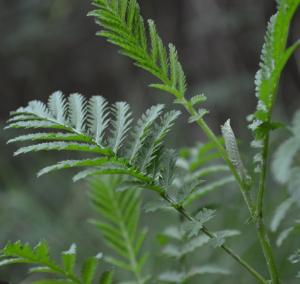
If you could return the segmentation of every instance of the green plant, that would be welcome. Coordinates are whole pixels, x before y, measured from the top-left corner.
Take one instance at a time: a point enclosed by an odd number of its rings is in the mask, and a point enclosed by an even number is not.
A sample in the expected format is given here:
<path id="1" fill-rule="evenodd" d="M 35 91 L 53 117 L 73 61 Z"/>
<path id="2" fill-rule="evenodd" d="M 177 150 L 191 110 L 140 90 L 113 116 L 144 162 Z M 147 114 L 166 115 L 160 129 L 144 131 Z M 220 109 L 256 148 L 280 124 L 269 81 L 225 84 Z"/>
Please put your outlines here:
<path id="1" fill-rule="evenodd" d="M 270 226 L 271 232 L 278 233 L 276 241 L 276 246 L 281 247 L 288 238 L 294 234 L 299 234 L 300 230 L 300 220 L 296 217 L 295 219 L 289 218 L 288 226 L 281 230 L 280 227 L 284 224 L 284 220 L 288 217 L 293 208 L 299 208 L 299 167 L 295 162 L 299 153 L 299 137 L 300 113 L 298 110 L 294 116 L 292 125 L 288 129 L 291 136 L 282 143 L 275 152 L 272 164 L 272 170 L 275 180 L 280 184 L 287 189 L 287 197 L 279 204 L 275 210 Z M 299 263 L 299 250 L 296 250 L 288 259 L 293 263 Z M 299 272 L 297 276 L 299 279 Z"/>
<path id="2" fill-rule="evenodd" d="M 117 257 L 105 257 L 106 261 L 121 269 L 129 271 L 134 280 L 125 283 L 146 283 L 151 278 L 155 281 L 186 283 L 191 277 L 205 273 L 227 273 L 226 269 L 213 266 L 187 267 L 185 263 L 187 253 L 207 243 L 222 250 L 239 264 L 259 283 L 269 283 L 276 284 L 281 282 L 280 273 L 275 261 L 274 252 L 264 218 L 264 203 L 268 170 L 270 132 L 281 127 L 281 123 L 273 122 L 272 117 L 280 77 L 289 58 L 300 44 L 300 40 L 287 48 L 287 38 L 292 18 L 300 4 L 300 0 L 278 0 L 278 11 L 271 19 L 268 25 L 261 57 L 260 68 L 255 79 L 258 104 L 255 113 L 249 117 L 250 127 L 255 137 L 252 145 L 260 152 L 254 156 L 255 172 L 245 167 L 240 154 L 237 141 L 229 119 L 221 128 L 223 139 L 214 134 L 203 118 L 209 112 L 202 108 L 196 109 L 207 100 L 204 95 L 197 95 L 188 99 L 186 94 L 187 88 L 185 75 L 175 47 L 171 44 L 166 48 L 156 30 L 154 22 L 150 20 L 146 26 L 140 12 L 139 6 L 136 0 L 94 0 L 95 10 L 90 14 L 103 29 L 98 34 L 120 48 L 121 53 L 134 60 L 135 64 L 155 76 L 160 81 L 149 86 L 174 95 L 175 103 L 184 107 L 190 115 L 189 123 L 197 123 L 210 141 L 206 144 L 199 145 L 193 149 L 183 150 L 179 159 L 174 150 L 165 147 L 165 138 L 181 112 L 173 110 L 163 114 L 163 105 L 152 106 L 132 127 L 132 116 L 128 104 L 118 101 L 111 108 L 103 97 L 95 96 L 88 100 L 78 94 L 73 94 L 66 98 L 60 91 L 51 95 L 47 106 L 39 101 L 34 101 L 12 113 L 7 128 L 18 128 L 42 131 L 19 136 L 8 142 L 38 142 L 16 150 L 15 155 L 43 151 L 76 151 L 90 155 L 85 159 L 64 160 L 41 170 L 38 176 L 57 170 L 79 167 L 86 168 L 74 176 L 74 181 L 90 178 L 90 198 L 101 220 L 92 221 L 101 231 L 107 244 L 115 253 Z M 208 228 L 208 223 L 214 220 L 215 211 L 203 202 L 196 207 L 193 203 L 209 193 L 233 181 L 238 184 L 249 215 L 249 224 L 253 225 L 262 249 L 269 276 L 264 276 L 225 243 L 226 237 L 238 234 L 236 230 L 213 230 Z M 169 209 L 180 214 L 179 224 L 166 229 L 163 233 L 164 237 L 176 239 L 179 245 L 168 244 L 163 251 L 170 256 L 178 258 L 179 270 L 168 271 L 159 275 L 141 276 L 145 258 L 140 250 L 146 232 L 137 230 L 140 213 L 140 192 L 143 188 L 157 194 L 160 198 L 146 205 L 146 210 Z M 282 182 L 291 181 L 294 187 L 298 179 L 290 165 L 294 154 L 300 149 L 294 144 L 298 139 L 298 124 L 294 123 L 293 131 L 296 136 L 283 144 L 275 156 L 274 171 Z M 296 196 L 291 196 L 276 211 L 271 227 L 275 232 Z M 203 177 L 209 179 L 210 174 L 222 174 L 218 181 L 204 183 Z M 113 179 L 93 178 L 93 176 L 113 175 Z M 285 168 L 278 170 L 277 164 L 285 162 Z M 298 258 L 298 251 L 291 258 L 294 263 Z M 289 155 L 282 157 L 286 152 L 288 146 Z M 258 190 L 254 189 L 258 182 Z"/>
<path id="3" fill-rule="evenodd" d="M 62 264 L 58 265 L 49 255 L 49 249 L 47 243 L 42 242 L 32 249 L 28 244 L 23 244 L 19 242 L 7 244 L 1 251 L 1 257 L 0 266 L 12 264 L 29 264 L 34 266 L 29 269 L 29 273 L 48 274 L 55 276 L 55 278 L 38 280 L 31 283 L 40 284 L 59 284 L 63 283 L 78 284 L 91 284 L 96 278 L 96 271 L 98 263 L 102 257 L 101 253 L 94 257 L 91 257 L 85 260 L 81 268 L 81 273 L 80 277 L 75 273 L 76 255 L 76 246 L 74 243 L 68 251 L 61 252 L 61 260 Z M 107 284 L 112 283 L 112 272 L 106 272 L 99 278 L 98 283 Z"/>
<path id="4" fill-rule="evenodd" d="M 90 194 L 91 200 L 95 209 L 101 216 L 101 220 L 96 219 L 91 221 L 94 225 L 100 229 L 108 245 L 116 252 L 117 258 L 111 256 L 104 258 L 107 262 L 126 271 L 133 273 L 136 283 L 145 283 L 149 277 L 142 276 L 142 269 L 147 258 L 146 254 L 140 255 L 143 242 L 147 232 L 146 230 L 138 231 L 138 226 L 140 211 L 140 192 L 137 190 L 118 192 L 117 190 L 123 180 L 119 177 L 110 176 L 110 178 L 104 179 L 95 178 L 90 181 L 90 185 L 91 189 Z"/>

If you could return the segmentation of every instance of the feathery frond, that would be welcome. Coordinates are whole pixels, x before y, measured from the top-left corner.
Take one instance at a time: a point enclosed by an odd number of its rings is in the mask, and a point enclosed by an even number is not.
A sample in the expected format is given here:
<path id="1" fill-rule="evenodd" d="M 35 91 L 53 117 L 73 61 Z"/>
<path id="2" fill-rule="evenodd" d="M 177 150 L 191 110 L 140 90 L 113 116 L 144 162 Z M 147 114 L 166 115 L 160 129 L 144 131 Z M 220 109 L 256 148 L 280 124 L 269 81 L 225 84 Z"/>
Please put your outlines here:
<path id="1" fill-rule="evenodd" d="M 294 202 L 295 201 L 291 198 L 289 198 L 285 200 L 277 207 L 271 222 L 270 227 L 271 231 L 276 232 L 278 229 L 281 223 L 285 218 L 286 217 L 288 212 L 292 206 Z"/>
<path id="2" fill-rule="evenodd" d="M 211 192 L 218 190 L 230 183 L 234 182 L 234 177 L 228 173 L 228 168 L 220 160 L 220 156 L 216 150 L 213 143 L 208 143 L 204 144 L 200 144 L 192 148 L 183 149 L 180 154 L 176 162 L 176 166 L 177 170 L 173 185 L 176 189 L 174 191 L 176 200 L 181 204 L 185 206 L 191 205 L 194 202 L 202 198 Z"/>
<path id="3" fill-rule="evenodd" d="M 249 116 L 250 123 L 249 128 L 255 133 L 255 145 L 259 145 L 267 133 L 278 126 L 270 121 L 278 85 L 282 72 L 289 58 L 295 49 L 299 46 L 299 41 L 287 49 L 287 46 L 286 48 L 289 29 L 291 20 L 296 10 L 300 3 L 300 0 L 283 0 L 278 2 L 278 10 L 276 14 L 272 16 L 268 25 L 265 37 L 265 42 L 262 49 L 261 56 L 260 68 L 255 77 L 256 93 L 258 100 L 256 111 L 253 115 Z M 258 165 L 258 170 L 262 160 L 258 157 L 255 161 Z"/>
<path id="4" fill-rule="evenodd" d="M 175 178 L 168 179 L 166 189 L 175 201 L 178 207 L 184 206 L 185 207 L 204 196 L 210 192 L 221 188 L 225 185 L 234 181 L 234 179 L 231 175 L 227 175 L 216 180 L 216 175 L 212 181 L 203 181 L 221 172 L 226 173 L 229 169 L 219 162 L 215 163 L 221 155 L 216 154 L 214 144 L 209 143 L 189 149 L 183 149 L 174 166 L 174 160 L 171 167 L 175 167 Z M 187 257 L 191 253 L 209 243 L 219 246 L 223 245 L 225 238 L 238 234 L 236 230 L 224 231 L 215 233 L 212 241 L 210 237 L 201 232 L 206 223 L 215 216 L 215 210 L 204 209 L 194 216 L 194 220 L 184 223 L 183 226 L 175 226 L 169 227 L 158 237 L 163 237 L 163 243 L 166 243 L 162 250 L 163 255 L 180 260 Z M 159 277 L 159 281 L 168 282 L 167 278 L 172 282 L 167 276 L 168 274 L 181 275 L 180 278 L 174 279 L 174 283 L 182 283 L 182 279 L 188 280 L 192 275 L 188 272 L 196 269 L 187 267 L 185 270 L 180 269 L 163 272 Z M 158 209 L 170 209 L 167 204 L 160 202 L 146 203 L 146 208 L 147 212 L 152 212 Z M 218 274 L 217 270 L 221 273 L 226 270 L 212 266 L 216 268 L 215 273 Z M 168 159 L 163 159 L 167 163 Z M 171 153 L 170 157 L 175 156 Z M 196 272 L 193 276 L 197 276 Z"/>
<path id="5" fill-rule="evenodd" d="M 148 147 L 144 147 L 143 151 L 141 151 L 139 166 L 140 167 L 142 171 L 147 171 L 151 166 L 151 164 L 155 162 L 155 159 L 159 153 L 160 150 L 163 144 L 164 139 L 166 135 L 170 130 L 174 124 L 180 113 L 177 111 L 171 111 L 167 113 L 160 119 L 160 123 L 155 124 L 153 130 L 152 134 L 149 138 L 145 140 L 145 144 L 149 146 Z"/>
<path id="6" fill-rule="evenodd" d="M 166 91 L 174 95 L 178 98 L 182 98 L 186 91 L 186 79 L 181 64 L 178 59 L 176 48 L 171 43 L 167 50 L 157 32 L 155 24 L 152 20 L 149 20 L 146 26 L 140 12 L 140 8 L 137 0 L 119 0 L 115 1 L 97 0 L 92 1 L 97 8 L 88 14 L 94 17 L 96 21 L 102 28 L 98 35 L 104 37 L 110 42 L 120 48 L 120 52 L 135 61 L 135 65 L 149 72 L 160 80 L 161 84 L 150 84 L 151 87 Z"/>
<path id="7" fill-rule="evenodd" d="M 81 268 L 81 273 L 79 276 L 76 272 L 76 244 L 72 245 L 69 250 L 62 252 L 61 257 L 61 264 L 57 264 L 49 255 L 49 249 L 47 243 L 43 242 L 39 243 L 36 247 L 32 248 L 27 244 L 23 244 L 19 241 L 15 243 L 10 243 L 0 250 L 1 256 L 0 267 L 13 264 L 29 264 L 33 266 L 29 270 L 30 273 L 45 274 L 47 276 L 51 275 L 54 277 L 51 278 L 34 281 L 35 284 L 46 283 L 60 284 L 64 283 L 77 284 L 92 284 L 96 279 L 96 272 L 99 261 L 102 257 L 102 253 L 99 253 L 96 257 L 91 257 L 85 260 Z M 107 284 L 111 284 L 113 280 L 106 282 Z M 111 272 L 106 272 L 110 274 L 112 278 Z M 101 281 L 97 283 L 105 283 Z"/>
<path id="8" fill-rule="evenodd" d="M 282 143 L 279 146 L 275 152 L 272 163 L 272 172 L 275 180 L 282 184 L 286 184 L 293 179 L 291 179 L 291 175 L 295 166 L 295 161 L 300 151 L 300 133 L 298 130 L 300 127 L 299 110 L 294 115 L 293 122 L 290 128 L 291 132 L 291 136 Z"/>
<path id="9" fill-rule="evenodd" d="M 159 275 L 159 280 L 165 283 L 185 283 L 192 278 L 196 276 L 199 276 L 207 274 L 215 274 L 228 275 L 230 271 L 226 270 L 214 265 L 203 265 L 203 266 L 191 268 L 187 273 L 182 272 L 180 273 L 176 271 L 167 271 Z"/>
<path id="10" fill-rule="evenodd" d="M 49 97 L 48 109 L 42 102 L 36 101 L 30 102 L 28 106 L 11 113 L 11 117 L 6 128 L 45 129 L 45 132 L 39 132 L 22 135 L 8 141 L 8 143 L 37 141 L 38 143 L 22 147 L 16 151 L 15 155 L 41 151 L 74 151 L 91 153 L 97 156 L 82 160 L 66 160 L 45 168 L 39 172 L 38 176 L 57 170 L 78 167 L 85 167 L 86 169 L 76 175 L 73 180 L 77 180 L 97 174 L 121 174 L 130 176 L 142 182 L 142 188 L 150 188 L 154 190 L 159 190 L 159 174 L 163 166 L 161 162 L 162 148 L 165 137 L 170 130 L 179 114 L 178 110 L 162 114 L 163 106 L 159 105 L 153 107 L 146 111 L 135 127 L 131 127 L 132 120 L 129 105 L 124 102 L 118 102 L 114 104 L 111 111 L 108 110 L 108 105 L 104 97 L 94 96 L 88 102 L 80 94 L 71 94 L 67 100 L 59 91 Z M 126 136 L 134 138 L 126 141 Z"/>
<path id="11" fill-rule="evenodd" d="M 164 246 L 161 251 L 163 256 L 176 260 L 180 262 L 184 258 L 185 260 L 192 253 L 206 245 L 211 243 L 211 239 L 207 235 L 203 234 L 191 235 L 189 226 L 184 225 L 180 226 L 171 226 L 166 228 L 159 236 L 163 240 Z M 193 277 L 202 275 L 203 274 L 229 274 L 228 270 L 215 265 L 205 265 L 197 267 L 185 267 L 185 269 L 182 269 L 182 265 L 179 265 L 178 270 L 170 270 L 163 272 L 159 275 L 158 279 L 163 282 L 174 283 L 183 283 Z M 225 238 L 234 236 L 240 233 L 234 230 L 224 231 L 214 233 Z"/>
<path id="12" fill-rule="evenodd" d="M 87 108 L 85 98 L 81 95 L 77 93 L 69 95 L 69 116 L 70 124 L 77 132 L 84 133 L 85 131 L 85 124 L 86 120 Z"/>
<path id="13" fill-rule="evenodd" d="M 106 100 L 102 97 L 100 96 L 93 96 L 89 101 L 88 107 L 89 109 L 88 111 L 89 115 L 87 120 L 92 134 L 94 135 L 95 142 L 100 146 L 104 144 L 104 137 L 105 131 L 109 125 L 109 117 L 108 104 Z"/>
<path id="14" fill-rule="evenodd" d="M 130 123 L 132 122 L 131 115 L 128 104 L 124 102 L 118 102 L 113 106 L 112 111 L 113 115 L 116 119 L 112 121 L 112 126 L 113 128 L 111 137 L 110 142 L 110 146 L 113 150 L 114 153 L 117 153 L 120 148 L 126 137 L 126 135 L 129 130 Z"/>
<path id="15" fill-rule="evenodd" d="M 48 102 L 48 107 L 55 120 L 56 120 L 60 123 L 64 124 L 66 122 L 67 110 L 67 106 L 68 108 L 67 102 L 64 96 L 61 91 L 57 91 L 50 96 Z"/>
<path id="16" fill-rule="evenodd" d="M 299 112 L 298 110 L 294 115 L 292 126 L 289 127 L 291 136 L 281 143 L 275 152 L 272 163 L 272 170 L 274 179 L 282 185 L 286 185 L 287 191 L 289 197 L 282 202 L 276 209 L 271 222 L 270 227 L 273 232 L 279 231 L 276 242 L 276 246 L 281 246 L 291 234 L 300 229 L 299 220 L 295 220 L 293 225 L 290 224 L 282 230 L 278 231 L 280 227 L 286 226 L 286 220 L 290 220 L 287 217 L 293 207 L 300 206 L 299 197 L 300 199 L 300 168 L 296 162 L 300 149 L 299 147 L 300 135 L 298 130 L 300 125 Z"/>
<path id="17" fill-rule="evenodd" d="M 142 269 L 146 259 L 146 255 L 141 253 L 141 249 L 143 241 L 146 235 L 146 231 L 137 231 L 140 213 L 140 195 L 138 190 L 127 190 L 119 193 L 117 190 L 121 182 L 121 177 L 113 177 L 115 178 L 103 179 L 95 178 L 90 180 L 90 197 L 94 208 L 100 215 L 101 219 L 91 221 L 95 226 L 100 229 L 108 246 L 115 252 L 116 257 L 110 256 L 107 261 L 120 268 L 131 272 L 134 276 L 136 283 L 140 284 L 145 283 L 147 278 L 142 275 Z"/>
<path id="18" fill-rule="evenodd" d="M 287 53 L 286 46 L 289 28 L 289 24 L 300 2 L 299 0 L 285 0 L 279 2 L 277 13 L 273 16 L 271 18 L 267 28 L 264 45 L 262 49 L 260 68 L 256 76 L 256 94 L 258 98 L 258 104 L 257 111 L 254 115 L 256 123 L 259 120 L 260 125 L 269 121 L 270 115 L 274 101 L 274 93 L 282 71 L 286 63 L 288 58 L 286 58 Z M 256 130 L 257 126 L 253 128 Z"/>
<path id="19" fill-rule="evenodd" d="M 133 137 L 134 141 L 129 152 L 129 160 L 131 163 L 135 161 L 137 157 L 137 153 L 139 152 L 145 141 L 149 136 L 151 133 L 151 128 L 157 119 L 161 114 L 162 111 L 164 107 L 163 105 L 152 106 L 148 111 L 147 109 L 146 113 L 138 120 L 136 128 L 135 126 Z"/>
<path id="20" fill-rule="evenodd" d="M 300 141 L 299 137 L 291 137 L 283 143 L 280 146 L 275 152 L 272 164 L 272 168 L 273 174 L 276 180 L 281 183 L 283 184 L 287 182 L 290 178 L 291 171 L 293 166 L 293 163 L 297 153 L 300 151 Z"/>

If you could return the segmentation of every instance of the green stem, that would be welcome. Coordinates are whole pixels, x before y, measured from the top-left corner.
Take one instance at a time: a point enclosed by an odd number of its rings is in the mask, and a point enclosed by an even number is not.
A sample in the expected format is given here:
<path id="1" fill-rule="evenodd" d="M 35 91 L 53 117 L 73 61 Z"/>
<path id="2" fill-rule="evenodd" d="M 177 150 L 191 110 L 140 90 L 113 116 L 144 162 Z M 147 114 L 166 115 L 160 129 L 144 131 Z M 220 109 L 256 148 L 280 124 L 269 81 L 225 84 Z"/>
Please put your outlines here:
<path id="1" fill-rule="evenodd" d="M 253 203 L 249 194 L 250 186 L 242 179 L 234 166 L 230 160 L 227 153 L 225 149 L 218 139 L 216 135 L 214 134 L 210 128 L 202 118 L 201 118 L 196 121 L 196 122 L 200 127 L 210 141 L 212 141 L 215 145 L 218 151 L 225 162 L 238 183 L 241 192 L 250 214 L 253 218 L 255 211 L 255 207 L 254 209 Z M 190 102 L 183 98 L 183 103 L 182 103 L 191 116 L 196 116 L 197 112 Z"/>
<path id="2" fill-rule="evenodd" d="M 148 66 L 146 70 L 159 79 L 164 84 L 169 87 L 169 92 L 176 96 L 176 97 L 186 109 L 190 114 L 192 116 L 196 116 L 197 112 L 191 103 L 185 98 L 185 94 L 177 88 L 173 86 L 172 81 L 161 69 L 161 67 L 155 59 L 154 61 L 150 53 L 141 42 L 139 37 L 132 33 L 131 29 L 128 29 L 126 21 L 120 17 L 118 12 L 108 4 L 105 4 L 105 9 L 106 9 L 115 16 L 114 17 L 120 21 L 121 26 L 124 28 L 127 39 L 133 44 L 138 52 L 139 56 L 142 56 L 143 61 L 147 62 Z M 225 162 L 228 166 L 233 175 L 238 183 L 244 200 L 250 213 L 251 217 L 254 217 L 255 209 L 251 200 L 249 193 L 249 186 L 240 176 L 236 170 L 234 166 L 228 157 L 227 152 L 219 141 L 215 134 L 212 132 L 210 128 L 203 119 L 198 119 L 197 123 L 201 128 L 208 138 L 208 139 L 214 143 L 218 151 Z"/>
<path id="3" fill-rule="evenodd" d="M 251 266 L 230 248 L 224 244 L 219 247 L 234 259 L 243 267 L 260 283 L 264 284 L 268 284 L 268 281 L 261 275 Z M 178 206 L 174 200 L 166 193 L 162 193 L 161 196 L 177 211 L 188 220 L 193 222 L 197 222 L 197 220 L 188 213 L 182 206 Z M 203 226 L 201 230 L 206 235 L 210 238 L 213 239 L 217 237 L 212 233 L 204 226 Z"/>
<path id="4" fill-rule="evenodd" d="M 257 199 L 256 218 L 256 225 L 258 236 L 267 264 L 270 276 L 271 276 L 272 284 L 279 284 L 280 282 L 272 249 L 265 226 L 263 219 L 263 213 L 264 197 L 266 189 L 265 182 L 266 184 L 267 168 L 267 164 L 269 148 L 269 134 L 266 134 L 266 137 L 264 139 L 262 154 L 262 165 L 259 183 L 259 190 Z"/>

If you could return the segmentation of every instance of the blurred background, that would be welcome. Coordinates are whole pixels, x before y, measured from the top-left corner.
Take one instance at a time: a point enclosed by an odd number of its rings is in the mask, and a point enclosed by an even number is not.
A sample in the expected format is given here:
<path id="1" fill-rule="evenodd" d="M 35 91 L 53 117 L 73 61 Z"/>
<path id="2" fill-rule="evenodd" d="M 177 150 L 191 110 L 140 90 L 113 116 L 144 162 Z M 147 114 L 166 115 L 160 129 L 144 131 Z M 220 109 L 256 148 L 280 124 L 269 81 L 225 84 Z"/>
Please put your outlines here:
<path id="1" fill-rule="evenodd" d="M 171 108 L 171 98 L 157 91 L 147 88 L 147 84 L 152 82 L 152 78 L 132 65 L 131 61 L 117 54 L 116 48 L 94 35 L 98 29 L 93 19 L 85 16 L 93 8 L 88 0 L 0 0 L 0 33 L 1 37 L 0 52 L 0 120 L 2 129 L 10 111 L 27 104 L 29 100 L 35 99 L 46 100 L 53 91 L 61 90 L 65 93 L 79 92 L 89 97 L 96 94 L 104 95 L 111 102 L 118 100 L 128 100 L 137 116 L 153 103 L 164 102 Z M 140 2 L 143 15 L 156 21 L 160 33 L 165 42 L 171 42 L 176 45 L 188 79 L 188 95 L 204 93 L 208 96 L 207 108 L 212 111 L 207 120 L 214 130 L 219 132 L 219 127 L 227 118 L 231 118 L 233 127 L 241 140 L 249 141 L 251 135 L 248 130 L 245 117 L 253 111 L 256 105 L 253 78 L 258 67 L 259 57 L 267 21 L 275 10 L 275 1 L 231 0 L 145 0 Z M 71 173 L 61 173 L 36 179 L 35 173 L 40 168 L 58 159 L 52 155 L 41 154 L 18 158 L 11 158 L 15 147 L 5 143 L 12 133 L 0 130 L 0 215 L 1 227 L 0 240 L 1 246 L 9 240 L 20 239 L 34 243 L 42 239 L 48 240 L 51 246 L 58 250 L 66 249 L 72 241 L 78 243 L 82 256 L 94 254 L 95 250 L 103 250 L 101 240 L 97 231 L 85 221 L 92 215 L 83 184 L 71 184 Z M 279 120 L 288 121 L 300 104 L 300 52 L 291 58 L 283 77 L 275 115 Z M 194 146 L 195 140 L 202 141 L 204 137 L 196 126 L 186 124 L 186 118 L 184 114 L 172 134 L 170 141 L 170 146 Z M 1 277 L 18 283 L 25 273 L 20 267 L 9 272 L 0 272 Z M 300 14 L 298 13 L 291 29 L 290 42 L 300 37 Z M 144 224 L 153 226 L 155 216 L 145 216 Z M 240 218 L 229 212 L 229 222 L 237 223 L 234 218 L 243 220 L 243 214 Z M 248 154 L 250 143 L 244 143 L 240 145 Z M 228 195 L 234 195 L 235 191 L 229 191 Z M 148 242 L 154 241 L 149 237 Z"/>

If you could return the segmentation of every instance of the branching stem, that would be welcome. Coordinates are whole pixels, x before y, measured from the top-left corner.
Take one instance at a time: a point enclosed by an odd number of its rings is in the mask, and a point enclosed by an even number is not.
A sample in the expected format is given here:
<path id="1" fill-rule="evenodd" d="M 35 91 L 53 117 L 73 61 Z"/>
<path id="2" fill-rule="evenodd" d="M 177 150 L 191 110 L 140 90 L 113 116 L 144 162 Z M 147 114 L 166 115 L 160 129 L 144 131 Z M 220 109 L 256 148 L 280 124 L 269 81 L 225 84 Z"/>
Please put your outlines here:
<path id="1" fill-rule="evenodd" d="M 244 201 L 246 204 L 250 214 L 252 218 L 253 217 L 255 212 L 253 203 L 250 197 L 249 192 L 250 189 L 248 184 L 241 178 L 236 169 L 230 160 L 227 153 L 225 149 L 211 129 L 204 120 L 205 119 L 201 118 L 196 121 L 196 122 L 200 127 L 210 141 L 212 141 L 215 145 L 218 151 L 230 170 L 231 172 L 235 178 L 240 188 Z M 183 100 L 183 104 L 186 109 L 190 114 L 190 115 L 194 116 L 198 113 L 197 112 L 190 102 L 188 101 L 184 98 Z"/>
<path id="2" fill-rule="evenodd" d="M 269 282 L 250 265 L 238 255 L 230 248 L 226 245 L 224 244 L 219 247 L 234 259 L 250 273 L 258 282 L 259 283 L 266 284 Z M 190 221 L 197 222 L 197 220 L 186 211 L 184 207 L 180 206 L 178 206 L 174 200 L 166 193 L 162 193 L 161 195 L 171 206 L 173 208 L 188 220 Z M 201 230 L 206 235 L 210 238 L 213 239 L 217 237 L 211 232 L 204 225 Z"/>

